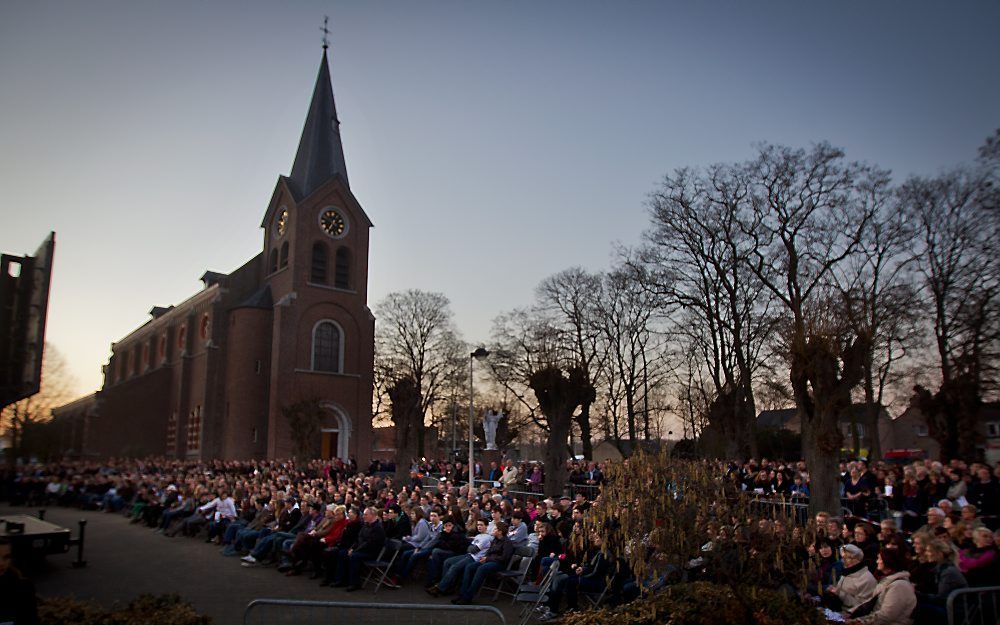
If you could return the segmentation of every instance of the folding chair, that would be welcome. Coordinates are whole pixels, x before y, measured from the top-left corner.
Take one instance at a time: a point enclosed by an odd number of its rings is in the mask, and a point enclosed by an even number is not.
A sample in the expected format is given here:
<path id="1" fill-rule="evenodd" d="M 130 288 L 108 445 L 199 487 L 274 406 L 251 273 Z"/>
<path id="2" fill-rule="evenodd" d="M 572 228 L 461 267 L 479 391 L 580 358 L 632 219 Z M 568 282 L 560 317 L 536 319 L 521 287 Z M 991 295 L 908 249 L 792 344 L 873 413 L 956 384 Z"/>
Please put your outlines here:
<path id="1" fill-rule="evenodd" d="M 545 574 L 540 584 L 522 584 L 514 598 L 514 602 L 519 602 L 524 604 L 521 615 L 520 625 L 525 625 L 537 614 L 537 610 L 542 603 L 548 600 L 548 593 L 555 577 L 559 570 L 560 560 L 554 560 Z"/>
<path id="2" fill-rule="evenodd" d="M 518 590 L 526 581 L 532 559 L 534 558 L 535 550 L 530 547 L 522 547 L 517 550 L 512 558 L 507 570 L 502 571 L 497 574 L 497 584 L 494 590 L 493 601 L 495 602 L 501 593 L 511 596 L 512 598 L 516 597 Z M 507 591 L 503 590 L 504 584 L 513 581 L 514 587 L 514 591 Z"/>
<path id="3" fill-rule="evenodd" d="M 598 593 L 581 591 L 579 595 L 585 598 L 590 603 L 590 607 L 594 609 L 598 608 L 603 601 L 612 586 L 614 578 L 611 576 L 602 590 Z"/>
<path id="4" fill-rule="evenodd" d="M 378 556 L 373 560 L 364 561 L 363 563 L 368 569 L 368 573 L 362 584 L 363 588 L 371 579 L 378 577 L 373 594 L 377 594 L 378 590 L 384 583 L 389 574 L 389 572 L 399 553 L 401 545 L 401 541 L 394 539 L 388 541 L 383 547 Z M 386 555 L 391 549 L 391 556 Z"/>

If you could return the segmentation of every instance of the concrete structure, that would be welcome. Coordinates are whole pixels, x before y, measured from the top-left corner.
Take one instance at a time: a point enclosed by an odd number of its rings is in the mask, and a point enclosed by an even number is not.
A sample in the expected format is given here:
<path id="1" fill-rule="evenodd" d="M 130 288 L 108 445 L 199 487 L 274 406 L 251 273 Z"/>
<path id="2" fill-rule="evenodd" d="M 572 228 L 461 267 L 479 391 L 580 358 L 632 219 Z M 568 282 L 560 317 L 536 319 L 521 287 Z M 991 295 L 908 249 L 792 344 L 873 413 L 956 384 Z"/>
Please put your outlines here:
<path id="1" fill-rule="evenodd" d="M 149 321 L 114 343 L 83 445 L 103 456 L 165 455 L 180 458 L 282 458 L 292 455 L 293 441 L 285 409 L 301 402 L 312 403 L 322 415 L 316 447 L 326 457 L 356 457 L 360 463 L 370 458 L 374 351 L 374 318 L 367 305 L 368 259 L 371 222 L 349 186 L 325 47 L 305 124 L 290 175 L 279 177 L 259 223 L 264 232 L 261 251 L 230 274 L 205 271 L 202 290 L 177 305 L 151 308 Z M 170 267 L 150 267 L 151 276 Z M 260 216 L 247 215 L 247 226 Z"/>

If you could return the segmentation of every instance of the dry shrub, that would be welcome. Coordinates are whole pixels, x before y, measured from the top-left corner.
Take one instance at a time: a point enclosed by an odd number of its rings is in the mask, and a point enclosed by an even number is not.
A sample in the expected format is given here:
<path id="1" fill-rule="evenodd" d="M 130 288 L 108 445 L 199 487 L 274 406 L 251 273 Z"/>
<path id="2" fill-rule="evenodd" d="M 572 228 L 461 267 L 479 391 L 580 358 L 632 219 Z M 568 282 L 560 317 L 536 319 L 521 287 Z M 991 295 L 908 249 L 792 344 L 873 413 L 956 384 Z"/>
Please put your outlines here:
<path id="1" fill-rule="evenodd" d="M 39 625 L 211 625 L 211 619 L 206 616 L 198 615 L 190 604 L 182 601 L 177 594 L 156 596 L 142 595 L 124 606 L 116 605 L 110 609 L 105 609 L 91 602 L 82 601 L 69 597 L 42 598 L 39 602 Z"/>
<path id="2" fill-rule="evenodd" d="M 575 617 L 570 623 L 636 623 L 653 622 L 651 614 L 672 614 L 670 623 L 779 623 L 812 622 L 785 619 L 779 615 L 800 605 L 799 596 L 807 581 L 807 546 L 814 538 L 813 528 L 797 528 L 792 508 L 763 506 L 726 477 L 725 466 L 713 462 L 676 460 L 664 453 L 649 456 L 641 453 L 621 463 L 612 464 L 607 471 L 607 483 L 585 523 L 604 537 L 604 548 L 629 567 L 635 579 L 650 583 L 673 571 L 673 578 L 685 569 L 696 582 L 673 585 L 652 599 L 643 599 L 601 617 L 615 620 L 589 620 L 590 616 Z M 691 564 L 693 558 L 701 558 L 698 567 Z M 765 607 L 774 605 L 781 606 L 777 612 Z M 711 541 L 711 550 L 702 550 Z"/>
<path id="3" fill-rule="evenodd" d="M 560 625 L 804 625 L 817 625 L 821 622 L 819 611 L 777 591 L 762 588 L 732 587 L 702 582 L 670 586 L 653 597 L 615 608 L 568 614 L 560 620 Z"/>

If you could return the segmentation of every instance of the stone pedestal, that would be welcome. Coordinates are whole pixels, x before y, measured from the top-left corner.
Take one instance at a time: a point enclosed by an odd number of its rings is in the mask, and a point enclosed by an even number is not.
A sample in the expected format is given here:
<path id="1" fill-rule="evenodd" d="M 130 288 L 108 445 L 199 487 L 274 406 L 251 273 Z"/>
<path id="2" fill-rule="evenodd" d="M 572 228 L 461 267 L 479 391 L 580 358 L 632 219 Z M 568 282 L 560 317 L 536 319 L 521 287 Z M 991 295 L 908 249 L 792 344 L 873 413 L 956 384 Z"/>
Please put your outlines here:
<path id="1" fill-rule="evenodd" d="M 497 462 L 498 467 L 502 458 L 502 453 L 498 450 L 483 450 L 480 452 L 480 459 L 483 469 L 483 479 L 485 479 L 489 472 L 491 467 L 491 462 Z"/>

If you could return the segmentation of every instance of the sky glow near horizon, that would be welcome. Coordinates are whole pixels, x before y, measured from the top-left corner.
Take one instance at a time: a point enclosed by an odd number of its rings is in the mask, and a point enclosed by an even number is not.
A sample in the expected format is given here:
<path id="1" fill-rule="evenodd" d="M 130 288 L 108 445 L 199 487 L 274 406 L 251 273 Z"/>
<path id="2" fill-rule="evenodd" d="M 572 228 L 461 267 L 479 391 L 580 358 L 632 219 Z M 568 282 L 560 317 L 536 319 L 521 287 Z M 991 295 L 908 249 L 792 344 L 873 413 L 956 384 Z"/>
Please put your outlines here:
<path id="1" fill-rule="evenodd" d="M 369 306 L 390 292 L 411 288 L 442 292 L 450 298 L 458 327 L 466 341 L 486 342 L 495 315 L 530 303 L 539 280 L 573 265 L 597 271 L 609 267 L 617 245 L 635 245 L 646 225 L 645 197 L 674 168 L 746 159 L 760 140 L 800 147 L 824 140 L 846 149 L 848 157 L 890 168 L 897 182 L 912 174 L 932 174 L 970 159 L 1000 120 L 1000 2 L 861 2 L 410 2 L 297 2 L 287 7 L 265 2 L 7 2 L 0 5 L 0 182 L 5 190 L 0 251 L 31 254 L 51 229 L 58 240 L 46 339 L 65 356 L 81 394 L 99 389 L 111 345 L 147 320 L 149 308 L 179 303 L 199 291 L 204 270 L 231 272 L 261 250 L 261 219 L 278 176 L 290 170 L 320 60 L 322 17 L 330 15 L 332 76 L 352 189 L 372 219 Z"/>

